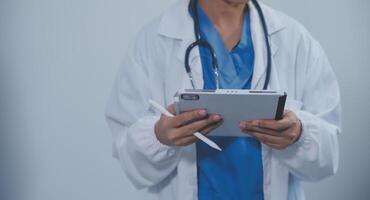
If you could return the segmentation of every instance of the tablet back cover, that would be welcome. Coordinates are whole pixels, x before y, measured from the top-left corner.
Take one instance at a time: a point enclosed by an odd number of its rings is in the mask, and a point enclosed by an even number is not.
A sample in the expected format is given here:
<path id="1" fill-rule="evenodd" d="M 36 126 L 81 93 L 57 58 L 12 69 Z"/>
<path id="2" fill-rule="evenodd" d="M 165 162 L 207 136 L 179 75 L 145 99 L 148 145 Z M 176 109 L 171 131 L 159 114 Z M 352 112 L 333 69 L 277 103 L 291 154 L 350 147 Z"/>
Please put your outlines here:
<path id="1" fill-rule="evenodd" d="M 209 134 L 209 136 L 248 136 L 248 135 L 240 131 L 239 125 L 240 121 L 260 119 L 280 119 L 284 108 L 286 94 L 277 92 L 273 93 L 250 93 L 244 90 L 226 90 L 220 93 L 210 92 L 195 92 L 197 91 L 179 93 L 177 102 L 175 106 L 178 113 L 180 113 L 199 108 L 207 109 L 208 113 L 215 114 L 219 114 L 223 117 L 224 123 L 218 128 Z"/>

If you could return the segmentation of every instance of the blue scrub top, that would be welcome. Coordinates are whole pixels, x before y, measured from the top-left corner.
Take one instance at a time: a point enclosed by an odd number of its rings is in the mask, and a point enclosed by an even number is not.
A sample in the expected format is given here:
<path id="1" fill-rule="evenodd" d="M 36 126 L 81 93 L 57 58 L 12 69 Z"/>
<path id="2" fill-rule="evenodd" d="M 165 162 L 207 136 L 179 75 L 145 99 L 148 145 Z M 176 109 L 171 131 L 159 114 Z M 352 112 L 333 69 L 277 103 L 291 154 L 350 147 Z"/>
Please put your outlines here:
<path id="1" fill-rule="evenodd" d="M 261 155 L 261 145 L 256 139 L 249 137 L 214 137 L 209 137 L 218 144 L 224 150 L 221 152 L 217 151 L 200 141 L 196 143 L 197 151 L 198 185 L 198 200 L 263 200 L 263 169 Z M 198 6 L 197 8 L 199 17 L 201 38 L 208 41 L 213 47 L 216 53 L 219 63 L 220 87 L 226 89 L 249 89 L 251 86 L 251 81 L 253 72 L 254 56 L 254 51 L 251 37 L 249 12 L 246 12 L 244 20 L 242 33 L 240 42 L 229 53 L 222 39 L 210 20 L 202 9 Z M 213 72 L 209 50 L 203 47 L 199 47 L 203 69 L 204 89 L 215 89 L 214 73 Z"/>

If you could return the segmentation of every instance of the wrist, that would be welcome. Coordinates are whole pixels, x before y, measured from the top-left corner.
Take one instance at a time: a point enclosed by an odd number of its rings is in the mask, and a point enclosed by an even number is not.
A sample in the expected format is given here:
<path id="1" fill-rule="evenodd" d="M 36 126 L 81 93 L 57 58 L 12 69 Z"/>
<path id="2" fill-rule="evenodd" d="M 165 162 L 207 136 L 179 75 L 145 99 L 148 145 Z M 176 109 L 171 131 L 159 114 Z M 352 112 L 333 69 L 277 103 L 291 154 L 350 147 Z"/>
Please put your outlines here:
<path id="1" fill-rule="evenodd" d="M 158 121 L 157 121 L 154 126 L 154 133 L 158 141 L 160 141 L 162 143 L 160 139 L 161 138 L 160 135 L 160 131 L 161 133 L 159 126 Z"/>
<path id="2" fill-rule="evenodd" d="M 297 137 L 295 139 L 292 144 L 295 144 L 298 140 L 299 142 L 299 140 L 301 137 L 303 131 L 303 127 L 302 123 L 300 119 L 298 119 L 298 125 L 299 129 Z"/>

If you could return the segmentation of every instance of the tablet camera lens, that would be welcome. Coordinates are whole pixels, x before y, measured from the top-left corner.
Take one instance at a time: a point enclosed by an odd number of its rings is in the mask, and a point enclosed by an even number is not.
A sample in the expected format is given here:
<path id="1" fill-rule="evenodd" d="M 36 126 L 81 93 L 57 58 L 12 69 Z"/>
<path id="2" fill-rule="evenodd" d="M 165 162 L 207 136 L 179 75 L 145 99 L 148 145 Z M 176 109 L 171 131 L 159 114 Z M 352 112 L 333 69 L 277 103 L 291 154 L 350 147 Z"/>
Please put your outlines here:
<path id="1" fill-rule="evenodd" d="M 199 95 L 195 94 L 182 94 L 181 97 L 183 100 L 199 100 Z"/>

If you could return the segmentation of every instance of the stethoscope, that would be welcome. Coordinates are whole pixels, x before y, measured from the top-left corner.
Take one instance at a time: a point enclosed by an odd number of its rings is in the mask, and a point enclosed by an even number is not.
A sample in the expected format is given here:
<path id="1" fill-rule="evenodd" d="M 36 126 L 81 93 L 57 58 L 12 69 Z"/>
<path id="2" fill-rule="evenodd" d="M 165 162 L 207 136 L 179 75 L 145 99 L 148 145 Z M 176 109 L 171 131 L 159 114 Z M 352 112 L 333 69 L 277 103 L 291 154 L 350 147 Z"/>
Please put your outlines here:
<path id="1" fill-rule="evenodd" d="M 189 60 L 190 53 L 192 49 L 198 46 L 202 46 L 208 49 L 210 52 L 212 60 L 212 66 L 214 73 L 215 81 L 216 85 L 216 89 L 220 88 L 219 82 L 218 63 L 216 55 L 214 50 L 212 46 L 206 41 L 201 38 L 200 33 L 199 18 L 196 7 L 197 5 L 197 0 L 190 0 L 189 8 L 193 14 L 194 22 L 194 30 L 196 41 L 189 45 L 190 46 L 186 49 L 185 58 L 185 68 L 190 80 L 193 89 L 195 89 L 195 84 L 193 78 L 192 72 L 190 67 Z M 271 48 L 269 43 L 268 32 L 266 22 L 261 8 L 257 0 L 251 0 L 254 5 L 255 6 L 262 24 L 266 46 L 267 52 L 267 69 L 265 82 L 262 90 L 267 90 L 270 78 L 271 70 Z"/>

